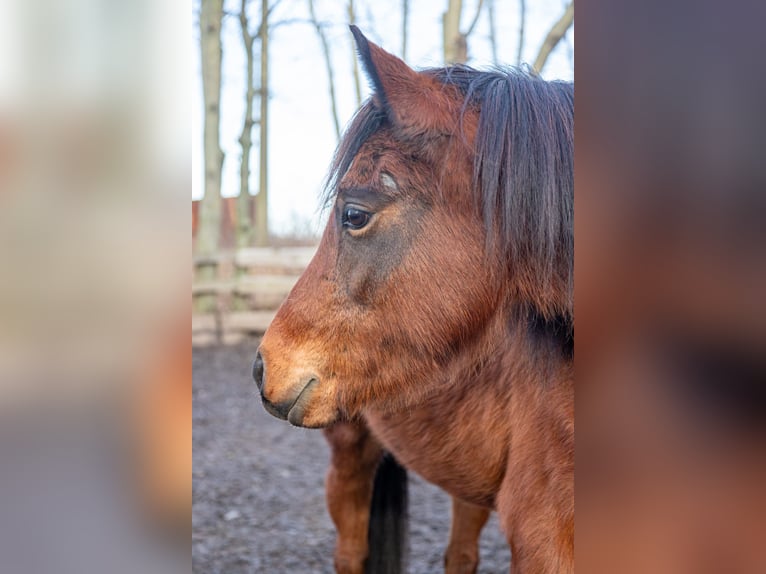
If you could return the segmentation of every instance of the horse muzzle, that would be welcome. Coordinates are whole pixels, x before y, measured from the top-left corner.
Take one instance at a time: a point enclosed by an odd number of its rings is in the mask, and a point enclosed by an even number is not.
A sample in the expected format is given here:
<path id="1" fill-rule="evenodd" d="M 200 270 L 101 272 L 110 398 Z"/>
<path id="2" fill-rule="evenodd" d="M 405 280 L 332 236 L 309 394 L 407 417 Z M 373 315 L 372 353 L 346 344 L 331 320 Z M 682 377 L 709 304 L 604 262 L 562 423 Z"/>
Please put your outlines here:
<path id="1" fill-rule="evenodd" d="M 253 365 L 253 378 L 259 390 L 265 410 L 273 416 L 289 422 L 295 426 L 303 426 L 304 416 L 312 394 L 319 382 L 316 376 L 305 377 L 303 381 L 296 385 L 283 394 L 287 397 L 280 400 L 271 400 L 267 395 L 265 382 L 266 378 L 266 367 L 262 355 L 259 351 Z"/>

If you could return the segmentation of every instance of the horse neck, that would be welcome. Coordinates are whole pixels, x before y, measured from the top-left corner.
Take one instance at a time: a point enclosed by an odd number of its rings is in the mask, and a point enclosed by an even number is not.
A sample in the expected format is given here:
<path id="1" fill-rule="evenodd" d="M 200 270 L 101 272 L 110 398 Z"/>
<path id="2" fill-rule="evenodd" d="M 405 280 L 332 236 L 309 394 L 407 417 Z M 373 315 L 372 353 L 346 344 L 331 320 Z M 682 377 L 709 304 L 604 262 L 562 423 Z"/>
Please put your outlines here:
<path id="1" fill-rule="evenodd" d="M 535 315 L 525 311 L 504 308 L 498 310 L 490 320 L 482 335 L 465 348 L 458 362 L 456 371 L 458 380 L 478 379 L 495 381 L 501 385 L 506 385 L 515 380 L 523 380 L 546 387 L 561 379 L 573 377 L 573 363 L 571 354 L 567 349 L 566 333 L 561 331 L 567 328 L 556 320 L 546 321 Z"/>
<path id="2" fill-rule="evenodd" d="M 522 372 L 527 380 L 543 388 L 550 387 L 565 379 L 573 379 L 573 332 L 567 320 L 562 318 L 546 319 L 535 313 L 524 310 L 524 311 L 512 313 L 507 321 L 507 331 L 506 345 L 502 351 L 504 362 L 518 372 Z"/>

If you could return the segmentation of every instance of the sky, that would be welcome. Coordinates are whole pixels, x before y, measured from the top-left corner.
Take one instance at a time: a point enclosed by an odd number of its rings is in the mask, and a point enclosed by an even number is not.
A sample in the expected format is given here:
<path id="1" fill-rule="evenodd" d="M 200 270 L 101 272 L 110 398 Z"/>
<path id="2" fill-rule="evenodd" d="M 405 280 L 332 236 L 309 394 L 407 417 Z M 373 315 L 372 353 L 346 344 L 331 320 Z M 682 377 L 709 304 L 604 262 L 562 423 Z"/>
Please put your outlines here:
<path id="1" fill-rule="evenodd" d="M 326 70 L 318 36 L 309 22 L 308 0 L 281 0 L 272 12 L 270 46 L 269 218 L 272 232 L 280 235 L 318 233 L 324 224 L 319 198 L 324 178 L 337 142 L 334 131 Z M 245 61 L 238 19 L 239 1 L 226 0 L 223 33 L 223 61 L 221 111 L 221 145 L 225 155 L 222 185 L 223 196 L 238 195 L 241 151 L 238 140 L 241 132 L 244 110 Z M 345 0 L 315 0 L 315 12 L 325 28 L 331 51 L 341 126 L 349 121 L 357 107 L 353 82 L 353 50 Z M 409 31 L 406 62 L 415 69 L 442 65 L 442 16 L 448 0 L 410 1 Z M 378 0 L 355 0 L 357 24 L 368 38 L 401 57 L 401 2 L 385 2 Z M 197 200 L 203 193 L 202 131 L 203 111 L 199 56 L 198 4 L 195 0 L 191 39 L 196 56 L 193 89 L 192 161 L 192 197 Z M 522 63 L 532 63 L 551 25 L 564 13 L 567 0 L 526 0 L 526 24 Z M 494 0 L 499 62 L 516 65 L 519 34 L 519 0 Z M 541 75 L 546 79 L 574 80 L 574 29 L 570 30 L 551 55 Z M 481 16 L 469 39 L 469 65 L 480 68 L 492 65 L 486 0 Z M 258 130 L 256 125 L 253 135 L 251 193 L 258 190 Z M 460 29 L 465 30 L 475 15 L 478 0 L 464 0 Z M 249 8 L 253 29 L 260 20 L 260 2 L 251 0 Z M 370 94 L 367 82 L 363 80 L 363 98 Z"/>

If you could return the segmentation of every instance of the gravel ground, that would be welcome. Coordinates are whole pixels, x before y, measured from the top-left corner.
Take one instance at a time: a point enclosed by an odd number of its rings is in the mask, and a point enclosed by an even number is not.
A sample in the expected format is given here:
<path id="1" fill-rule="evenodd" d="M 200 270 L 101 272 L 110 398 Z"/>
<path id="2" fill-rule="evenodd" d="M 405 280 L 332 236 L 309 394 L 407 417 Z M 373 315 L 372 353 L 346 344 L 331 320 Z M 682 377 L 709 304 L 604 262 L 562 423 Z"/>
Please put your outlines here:
<path id="1" fill-rule="evenodd" d="M 193 453 L 192 565 L 194 573 L 205 574 L 308 573 L 333 574 L 332 557 L 335 532 L 325 506 L 323 482 L 329 458 L 329 449 L 321 432 L 295 428 L 270 416 L 263 409 L 249 374 L 257 343 L 236 346 L 195 348 L 193 354 Z M 442 572 L 442 557 L 449 531 L 449 498 L 445 493 L 410 472 L 410 542 L 409 573 L 426 574 Z M 510 561 L 508 548 L 494 515 L 482 533 L 480 574 L 508 573 Z"/>

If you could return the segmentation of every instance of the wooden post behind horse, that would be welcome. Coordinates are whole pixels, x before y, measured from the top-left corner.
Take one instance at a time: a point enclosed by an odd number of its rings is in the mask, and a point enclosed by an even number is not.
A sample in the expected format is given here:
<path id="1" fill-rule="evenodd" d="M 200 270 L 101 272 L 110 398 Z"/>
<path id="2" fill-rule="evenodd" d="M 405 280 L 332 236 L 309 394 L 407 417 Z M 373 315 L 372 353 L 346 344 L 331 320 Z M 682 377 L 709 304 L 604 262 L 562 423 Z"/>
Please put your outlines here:
<path id="1" fill-rule="evenodd" d="M 378 500 L 377 479 L 372 494 L 369 489 L 375 460 L 383 447 L 401 463 L 458 498 L 448 568 L 459 562 L 456 551 L 478 532 L 484 513 L 473 508 L 496 509 L 511 548 L 515 574 L 570 574 L 574 570 L 573 250 L 573 85 L 546 81 L 516 70 L 479 71 L 459 66 L 417 72 L 369 41 L 352 27 L 361 59 L 376 91 L 357 113 L 337 151 L 328 186 L 328 198 L 334 205 L 317 253 L 278 312 L 262 342 L 252 371 L 267 411 L 298 426 L 317 428 L 348 420 L 360 425 L 346 437 L 338 426 L 332 465 L 328 482 L 328 503 L 339 530 L 338 568 L 357 568 L 364 553 L 364 499 Z"/>

